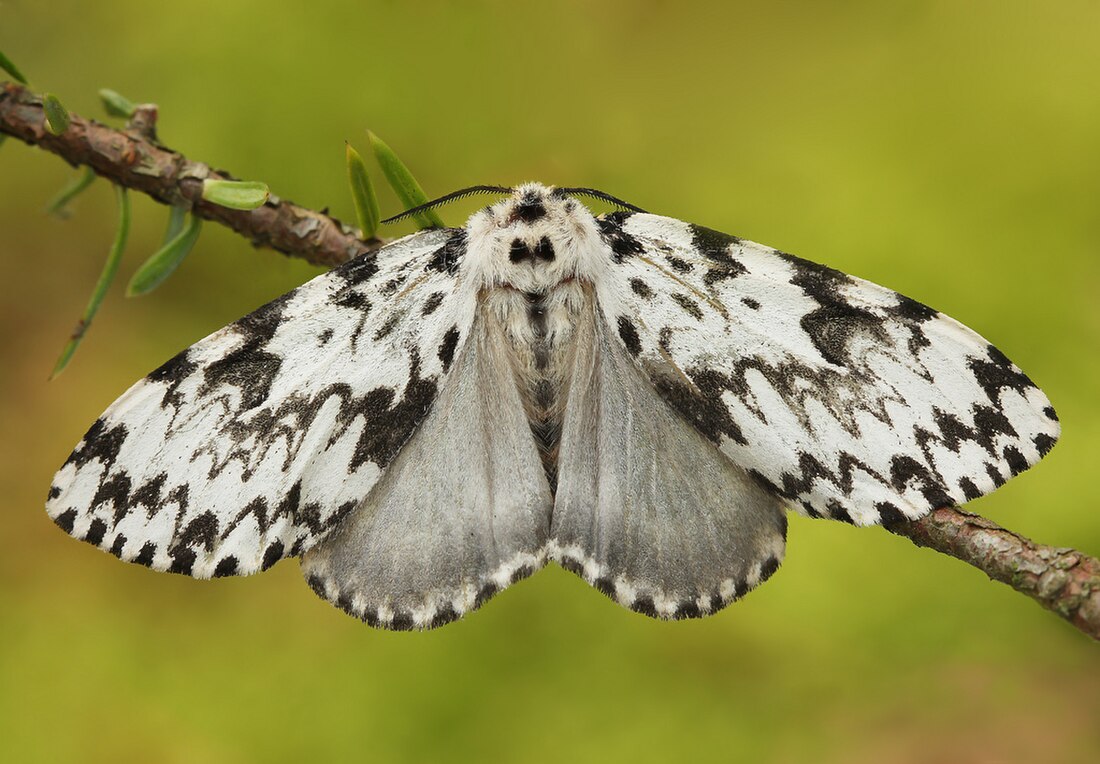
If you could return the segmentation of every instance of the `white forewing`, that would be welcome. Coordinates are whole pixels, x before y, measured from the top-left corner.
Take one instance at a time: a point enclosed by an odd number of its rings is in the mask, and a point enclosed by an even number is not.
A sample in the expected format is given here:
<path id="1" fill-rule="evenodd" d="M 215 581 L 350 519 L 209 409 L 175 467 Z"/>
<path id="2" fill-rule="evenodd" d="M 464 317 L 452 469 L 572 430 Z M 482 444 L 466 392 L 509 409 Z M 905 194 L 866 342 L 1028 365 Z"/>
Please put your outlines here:
<path id="1" fill-rule="evenodd" d="M 199 342 L 133 386 L 98 419 L 54 479 L 46 509 L 63 529 L 126 560 L 199 577 L 247 574 L 309 549 L 368 494 L 428 411 L 471 327 L 476 296 L 457 289 L 452 259 L 465 240 L 462 230 L 420 232 L 318 277 Z"/>
<path id="2" fill-rule="evenodd" d="M 806 513 L 865 524 L 919 517 L 936 507 L 959 504 L 990 491 L 1040 459 L 1059 437 L 1058 421 L 1045 395 L 1012 363 L 980 336 L 948 317 L 885 288 L 762 246 L 662 216 L 618 213 L 600 220 L 612 266 L 596 288 L 608 321 L 667 402 L 762 484 Z"/>

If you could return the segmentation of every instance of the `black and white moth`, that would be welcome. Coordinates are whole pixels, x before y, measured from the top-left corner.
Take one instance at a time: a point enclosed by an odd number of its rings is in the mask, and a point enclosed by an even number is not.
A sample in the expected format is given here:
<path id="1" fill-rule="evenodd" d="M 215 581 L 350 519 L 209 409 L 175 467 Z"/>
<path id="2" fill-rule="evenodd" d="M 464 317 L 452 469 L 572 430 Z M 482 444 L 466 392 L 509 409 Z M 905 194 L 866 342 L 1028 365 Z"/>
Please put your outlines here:
<path id="1" fill-rule="evenodd" d="M 909 519 L 986 494 L 1041 459 L 1059 437 L 1059 422 L 1046 396 L 994 346 L 951 318 L 892 291 L 770 248 L 666 217 L 630 211 L 595 216 L 567 190 L 527 184 L 470 218 L 464 228 L 420 231 L 326 273 L 195 344 L 134 385 L 97 420 L 53 480 L 46 509 L 59 527 L 127 561 L 202 578 L 254 573 L 286 557 L 299 557 L 315 592 L 371 626 L 399 629 L 435 627 L 453 620 L 553 559 L 626 607 L 663 619 L 713 614 L 771 576 L 784 556 L 787 509 L 861 525 Z"/>

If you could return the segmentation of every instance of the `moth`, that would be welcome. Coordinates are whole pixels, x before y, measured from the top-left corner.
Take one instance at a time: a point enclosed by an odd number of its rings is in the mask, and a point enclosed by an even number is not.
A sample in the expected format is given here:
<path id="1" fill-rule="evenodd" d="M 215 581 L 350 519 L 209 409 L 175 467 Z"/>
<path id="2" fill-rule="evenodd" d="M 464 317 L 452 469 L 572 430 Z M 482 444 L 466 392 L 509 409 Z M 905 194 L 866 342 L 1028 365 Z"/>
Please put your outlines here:
<path id="1" fill-rule="evenodd" d="M 1059 421 L 1046 396 L 1002 353 L 963 324 L 893 291 L 755 243 L 638 209 L 600 191 L 529 185 L 473 188 L 447 196 L 487 190 L 506 197 L 472 215 L 463 228 L 421 230 L 320 276 L 191 346 L 130 388 L 95 422 L 53 480 L 46 509 L 63 530 L 126 561 L 199 578 L 252 574 L 295 556 L 315 593 L 374 627 L 421 630 L 450 622 L 553 560 L 622 605 L 658 619 L 698 618 L 727 606 L 774 574 L 784 556 L 788 509 L 862 526 L 903 521 L 986 494 L 1043 458 L 1059 436 Z M 580 200 L 593 197 L 611 201 L 619 210 L 595 216 Z"/>

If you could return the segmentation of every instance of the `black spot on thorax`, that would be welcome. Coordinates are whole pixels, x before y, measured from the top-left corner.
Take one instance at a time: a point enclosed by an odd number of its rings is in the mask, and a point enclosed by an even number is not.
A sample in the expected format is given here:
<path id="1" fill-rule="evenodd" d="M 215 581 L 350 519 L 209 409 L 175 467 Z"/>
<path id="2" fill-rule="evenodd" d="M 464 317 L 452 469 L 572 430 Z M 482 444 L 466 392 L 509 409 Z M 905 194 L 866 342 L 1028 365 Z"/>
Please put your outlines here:
<path id="1" fill-rule="evenodd" d="M 552 262 L 555 258 L 554 248 L 548 237 L 544 236 L 533 246 L 519 238 L 514 239 L 510 247 L 509 260 L 513 265 L 529 261 L 533 263 L 541 262 Z"/>
<path id="2" fill-rule="evenodd" d="M 541 199 L 534 195 L 527 195 L 514 208 L 513 213 L 516 218 L 526 223 L 531 223 L 546 216 L 547 212 L 545 207 Z"/>

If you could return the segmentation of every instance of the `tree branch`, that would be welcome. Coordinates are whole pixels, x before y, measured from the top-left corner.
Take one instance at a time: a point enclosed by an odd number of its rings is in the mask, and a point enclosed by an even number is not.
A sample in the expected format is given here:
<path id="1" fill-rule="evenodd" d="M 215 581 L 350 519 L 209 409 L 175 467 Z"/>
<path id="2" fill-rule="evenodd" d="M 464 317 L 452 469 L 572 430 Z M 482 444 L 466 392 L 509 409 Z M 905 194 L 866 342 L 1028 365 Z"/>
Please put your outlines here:
<path id="1" fill-rule="evenodd" d="M 159 144 L 155 137 L 156 106 L 144 105 L 137 110 L 124 131 L 72 114 L 69 129 L 56 137 L 46 130 L 41 96 L 13 83 L 2 83 L 0 94 L 0 132 L 55 153 L 74 166 L 85 165 L 112 182 L 147 195 L 166 205 L 186 204 L 199 217 L 226 225 L 252 242 L 319 265 L 334 266 L 366 252 L 377 251 L 385 242 L 379 239 L 359 240 L 354 230 L 330 216 L 272 196 L 261 208 L 249 211 L 230 209 L 203 200 L 201 195 L 203 179 L 235 179 L 227 173 L 209 168 Z"/>
<path id="2" fill-rule="evenodd" d="M 382 239 L 359 240 L 352 229 L 330 216 L 273 197 L 262 207 L 253 211 L 239 211 L 211 204 L 200 199 L 203 178 L 233 178 L 160 145 L 155 138 L 156 106 L 144 105 L 138 109 L 125 130 L 118 130 L 71 114 L 71 126 L 59 137 L 46 132 L 41 97 L 17 85 L 5 82 L 0 97 L 0 131 L 57 154 L 74 166 L 87 165 L 103 177 L 167 204 L 190 204 L 195 215 L 227 225 L 259 246 L 266 246 L 319 265 L 333 266 L 383 246 Z M 951 508 L 941 508 L 917 521 L 894 524 L 887 529 L 922 546 L 955 557 L 1033 599 L 1064 618 L 1092 638 L 1100 641 L 1100 561 L 1075 550 L 1039 545 L 980 516 Z"/>
<path id="3" fill-rule="evenodd" d="M 1036 543 L 983 517 L 954 508 L 941 508 L 916 521 L 895 524 L 887 527 L 889 531 L 909 539 L 917 546 L 930 548 L 963 561 L 981 570 L 992 579 L 1008 585 L 1064 618 L 1094 639 L 1100 640 L 1100 560 L 1070 548 L 1057 548 Z"/>

